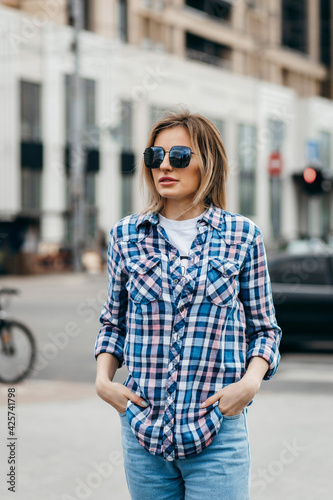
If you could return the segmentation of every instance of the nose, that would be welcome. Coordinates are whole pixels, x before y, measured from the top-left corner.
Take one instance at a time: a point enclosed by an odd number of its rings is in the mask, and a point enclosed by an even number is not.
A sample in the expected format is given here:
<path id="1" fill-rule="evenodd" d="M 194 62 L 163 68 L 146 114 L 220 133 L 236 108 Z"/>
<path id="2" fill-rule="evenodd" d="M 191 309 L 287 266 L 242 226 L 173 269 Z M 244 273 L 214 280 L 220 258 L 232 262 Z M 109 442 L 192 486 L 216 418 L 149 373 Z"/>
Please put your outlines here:
<path id="1" fill-rule="evenodd" d="M 172 170 L 172 166 L 170 165 L 169 158 L 169 152 L 166 152 L 164 157 L 163 161 L 160 166 L 160 169 L 165 170 Z"/>

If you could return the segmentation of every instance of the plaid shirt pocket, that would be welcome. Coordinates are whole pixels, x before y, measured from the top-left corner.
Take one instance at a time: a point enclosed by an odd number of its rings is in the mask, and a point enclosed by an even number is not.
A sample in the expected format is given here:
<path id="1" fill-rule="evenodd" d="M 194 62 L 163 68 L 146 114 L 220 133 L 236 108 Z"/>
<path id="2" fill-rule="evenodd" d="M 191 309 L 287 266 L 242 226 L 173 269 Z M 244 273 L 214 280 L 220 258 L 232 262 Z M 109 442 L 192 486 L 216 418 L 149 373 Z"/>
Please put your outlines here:
<path id="1" fill-rule="evenodd" d="M 208 265 L 206 285 L 206 296 L 211 302 L 221 307 L 223 307 L 231 304 L 235 298 L 237 289 L 237 282 L 236 278 L 239 273 L 239 264 L 234 262 L 217 258 L 214 258 L 209 261 Z"/>
<path id="2" fill-rule="evenodd" d="M 129 293 L 129 297 L 133 302 L 138 303 L 146 304 L 158 299 L 161 295 L 162 291 L 162 281 L 161 256 L 152 256 L 150 257 L 138 257 L 129 261 L 128 266 L 130 274 L 130 278 L 127 284 L 127 288 Z"/>

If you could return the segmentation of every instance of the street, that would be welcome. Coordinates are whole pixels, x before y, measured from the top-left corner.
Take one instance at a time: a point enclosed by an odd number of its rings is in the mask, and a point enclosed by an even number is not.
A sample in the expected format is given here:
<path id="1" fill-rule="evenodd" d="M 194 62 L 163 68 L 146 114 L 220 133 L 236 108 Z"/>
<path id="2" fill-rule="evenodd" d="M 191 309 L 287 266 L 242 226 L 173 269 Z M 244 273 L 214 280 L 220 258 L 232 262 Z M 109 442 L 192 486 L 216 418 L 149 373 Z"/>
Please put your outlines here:
<path id="1" fill-rule="evenodd" d="M 12 300 L 9 315 L 27 324 L 35 335 L 38 347 L 38 355 L 35 370 L 29 379 L 16 386 L 16 492 L 14 496 L 7 488 L 8 459 L 7 434 L 7 398 L 9 386 L 0 385 L 0 458 L 0 494 L 2 499 L 37 500 L 68 500 L 88 498 L 94 500 L 130 500 L 123 468 L 119 418 L 117 412 L 95 395 L 94 383 L 95 373 L 94 344 L 99 328 L 98 320 L 102 304 L 106 297 L 107 277 L 105 273 L 96 275 L 80 274 L 49 275 L 28 277 L 0 277 L 0 287 L 18 287 L 22 293 Z M 332 472 L 333 468 L 332 439 L 333 403 L 333 351 L 313 353 L 284 353 L 276 376 L 270 381 L 264 381 L 248 412 L 252 470 L 251 500 L 331 500 L 333 487 Z M 114 381 L 125 381 L 127 371 L 124 367 L 117 371 Z"/>

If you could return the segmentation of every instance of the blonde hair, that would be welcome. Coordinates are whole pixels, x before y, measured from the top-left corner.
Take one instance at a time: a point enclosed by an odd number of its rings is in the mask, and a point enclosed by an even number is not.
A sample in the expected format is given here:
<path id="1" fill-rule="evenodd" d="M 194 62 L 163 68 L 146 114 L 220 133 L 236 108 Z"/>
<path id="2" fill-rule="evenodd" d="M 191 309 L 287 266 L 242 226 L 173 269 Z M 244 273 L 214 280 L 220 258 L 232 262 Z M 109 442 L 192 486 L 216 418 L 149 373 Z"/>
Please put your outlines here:
<path id="1" fill-rule="evenodd" d="M 179 126 L 183 127 L 187 132 L 190 138 L 193 151 L 197 155 L 201 177 L 200 187 L 191 205 L 186 211 L 202 203 L 207 209 L 212 202 L 215 206 L 226 209 L 226 186 L 228 170 L 228 162 L 226 153 L 220 133 L 216 126 L 208 119 L 199 114 L 193 114 L 186 110 L 181 112 L 170 112 L 164 117 L 155 123 L 151 128 L 146 147 L 153 146 L 158 135 L 163 130 Z M 146 185 L 148 189 L 148 203 L 143 212 L 160 212 L 164 205 L 164 200 L 156 189 L 151 170 L 146 167 L 142 158 L 139 174 L 141 189 Z"/>

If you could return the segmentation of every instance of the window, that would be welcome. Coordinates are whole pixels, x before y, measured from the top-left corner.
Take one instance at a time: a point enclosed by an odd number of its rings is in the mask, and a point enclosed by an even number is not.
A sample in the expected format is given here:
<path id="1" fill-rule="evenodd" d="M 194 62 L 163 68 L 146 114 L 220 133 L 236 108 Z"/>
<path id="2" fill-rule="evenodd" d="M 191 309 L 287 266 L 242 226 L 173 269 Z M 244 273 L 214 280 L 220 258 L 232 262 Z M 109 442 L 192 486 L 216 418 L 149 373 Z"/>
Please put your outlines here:
<path id="1" fill-rule="evenodd" d="M 190 33 L 186 33 L 186 54 L 189 59 L 197 60 L 205 63 L 223 67 L 230 67 L 231 63 L 231 56 L 232 52 L 229 46 L 222 45 L 217 43 Z"/>
<path id="2" fill-rule="evenodd" d="M 208 116 L 206 115 L 209 120 L 216 126 L 221 136 L 223 142 L 225 147 L 224 133 L 225 129 L 224 130 L 225 125 L 223 120 L 219 118 L 213 117 L 208 115 Z"/>
<path id="3" fill-rule="evenodd" d="M 82 10 L 83 22 L 83 29 L 87 30 L 91 29 L 90 24 L 90 0 L 80 0 L 80 2 L 82 6 L 83 12 Z M 72 10 L 72 3 L 68 1 L 68 22 L 70 26 L 74 26 L 74 18 Z"/>
<path id="4" fill-rule="evenodd" d="M 216 126 L 220 133 L 223 139 L 224 128 L 224 124 L 222 120 L 218 118 L 210 117 L 208 117 L 214 124 Z"/>
<path id="5" fill-rule="evenodd" d="M 240 175 L 239 180 L 239 189 L 240 211 L 243 215 L 250 216 L 255 215 L 256 176 L 256 129 L 254 126 L 241 124 L 238 128 L 238 159 Z"/>
<path id="6" fill-rule="evenodd" d="M 224 1 L 220 0 L 186 0 L 186 5 L 201 11 L 220 20 L 230 21 L 231 16 L 232 4 L 232 0 L 228 0 Z"/>
<path id="7" fill-rule="evenodd" d="M 41 142 L 41 85 L 38 83 L 24 81 L 20 81 L 20 103 L 21 125 L 21 140 L 24 142 Z"/>
<path id="8" fill-rule="evenodd" d="M 21 175 L 21 200 L 22 210 L 40 210 L 41 206 L 41 171 L 28 168 L 22 168 Z"/>
<path id="9" fill-rule="evenodd" d="M 331 44 L 330 42 L 332 34 L 331 19 L 331 0 L 320 0 L 320 40 L 321 56 L 320 58 L 322 63 L 328 66 L 332 65 L 331 64 Z"/>
<path id="10" fill-rule="evenodd" d="M 282 5 L 282 44 L 290 48 L 304 53 L 308 53 L 308 38 L 307 33 L 308 29 L 307 22 L 307 2 L 300 0 L 283 0 Z"/>
<path id="11" fill-rule="evenodd" d="M 22 210 L 40 210 L 41 206 L 41 181 L 43 162 L 43 147 L 41 141 L 42 132 L 41 131 L 41 84 L 32 82 L 20 81 L 20 102 L 21 146 L 21 202 Z"/>
<path id="12" fill-rule="evenodd" d="M 298 257 L 291 257 L 283 261 L 272 263 L 269 267 L 269 272 L 272 283 L 279 283 L 297 286 L 302 284 L 313 285 L 319 284 L 317 285 L 329 284 L 330 275 L 327 263 L 327 257 L 323 257 L 315 255 L 308 255 L 310 256 Z"/>
<path id="13" fill-rule="evenodd" d="M 85 180 L 85 196 L 86 204 L 92 206 L 96 204 L 96 176 L 95 172 L 87 172 Z"/>
<path id="14" fill-rule="evenodd" d="M 280 121 L 281 120 L 270 119 L 268 123 L 269 135 L 269 146 L 270 152 L 278 152 L 276 151 L 282 152 L 283 143 L 285 138 L 285 126 L 284 122 Z"/>
<path id="15" fill-rule="evenodd" d="M 331 147 L 332 137 L 330 132 L 324 131 L 320 131 L 319 134 L 319 151 L 320 161 L 322 165 L 323 168 L 332 170 L 331 155 Z"/>
<path id="16" fill-rule="evenodd" d="M 121 110 L 120 123 L 118 129 L 118 140 L 120 144 L 123 151 L 131 151 L 133 148 L 133 129 L 132 131 L 133 123 L 133 108 L 131 102 L 127 101 L 121 101 Z"/>
<path id="17" fill-rule="evenodd" d="M 89 79 L 83 79 L 83 88 L 85 107 L 85 128 L 90 136 L 96 127 L 96 81 Z"/>
<path id="18" fill-rule="evenodd" d="M 122 179 L 121 180 L 122 186 L 121 208 L 122 218 L 132 213 L 133 183 L 133 176 L 135 164 L 135 157 L 133 151 L 133 107 L 130 101 L 121 101 L 121 117 L 119 129 L 119 142 L 121 146 L 121 154 L 120 158 Z"/>
<path id="19" fill-rule="evenodd" d="M 119 37 L 121 41 L 126 42 L 128 41 L 128 20 L 127 18 L 128 14 L 127 5 L 127 0 L 119 0 Z"/>

